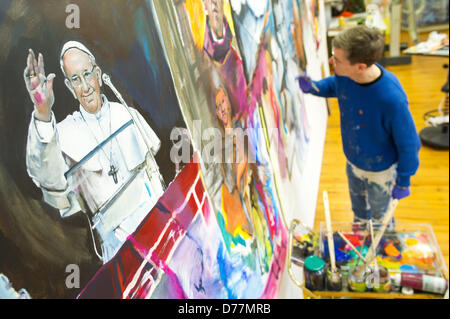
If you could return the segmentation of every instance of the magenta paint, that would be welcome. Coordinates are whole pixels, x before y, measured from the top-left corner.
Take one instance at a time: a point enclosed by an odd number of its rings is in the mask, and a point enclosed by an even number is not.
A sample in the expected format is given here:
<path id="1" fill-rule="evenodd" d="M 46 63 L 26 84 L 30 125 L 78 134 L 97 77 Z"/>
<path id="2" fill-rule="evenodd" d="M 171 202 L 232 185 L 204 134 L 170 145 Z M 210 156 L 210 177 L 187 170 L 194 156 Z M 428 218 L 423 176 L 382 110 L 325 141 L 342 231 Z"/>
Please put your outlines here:
<path id="1" fill-rule="evenodd" d="M 160 259 L 154 251 L 152 252 L 150 256 L 144 254 L 143 252 L 147 250 L 147 249 L 139 244 L 133 237 L 129 237 L 129 239 L 132 243 L 137 249 L 137 250 L 144 259 L 157 265 L 165 274 L 168 281 L 169 287 L 171 291 L 170 299 L 174 298 L 175 299 L 187 299 L 186 295 L 177 276 L 165 262 L 164 260 Z"/>
<path id="2" fill-rule="evenodd" d="M 43 102 L 43 100 L 41 94 L 39 92 L 35 92 L 33 96 L 37 105 L 42 104 Z"/>

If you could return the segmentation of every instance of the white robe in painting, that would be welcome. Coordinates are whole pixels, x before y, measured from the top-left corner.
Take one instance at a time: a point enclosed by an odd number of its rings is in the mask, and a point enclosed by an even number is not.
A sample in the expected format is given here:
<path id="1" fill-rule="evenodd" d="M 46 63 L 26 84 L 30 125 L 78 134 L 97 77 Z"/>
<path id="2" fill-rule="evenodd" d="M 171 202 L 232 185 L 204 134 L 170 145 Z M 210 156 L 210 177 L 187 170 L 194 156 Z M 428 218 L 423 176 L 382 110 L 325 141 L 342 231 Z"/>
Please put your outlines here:
<path id="1" fill-rule="evenodd" d="M 127 127 L 66 179 L 64 173 L 79 162 L 98 145 L 130 120 L 131 116 L 122 104 L 110 102 L 102 95 L 102 107 L 97 114 L 87 113 L 80 104 L 80 109 L 56 124 L 54 114 L 50 123 L 35 120 L 33 113 L 29 127 L 26 157 L 27 170 L 34 183 L 41 188 L 45 202 L 58 209 L 62 217 L 68 217 L 79 211 L 90 212 L 93 222 L 92 228 L 96 229 L 101 239 L 103 263 L 107 262 L 115 255 L 126 239 L 133 232 L 164 192 L 163 182 L 156 162 L 153 157 L 159 150 L 161 143 L 156 135 L 137 110 L 130 108 L 136 123 Z M 121 190 L 125 190 L 111 206 L 103 205 Z M 117 185 L 109 173 L 111 165 L 117 168 Z M 147 144 L 150 148 L 151 155 L 147 159 L 147 169 L 139 169 L 146 160 Z M 137 171 L 137 176 L 131 184 L 126 183 Z M 136 125 L 141 127 L 142 137 Z"/>

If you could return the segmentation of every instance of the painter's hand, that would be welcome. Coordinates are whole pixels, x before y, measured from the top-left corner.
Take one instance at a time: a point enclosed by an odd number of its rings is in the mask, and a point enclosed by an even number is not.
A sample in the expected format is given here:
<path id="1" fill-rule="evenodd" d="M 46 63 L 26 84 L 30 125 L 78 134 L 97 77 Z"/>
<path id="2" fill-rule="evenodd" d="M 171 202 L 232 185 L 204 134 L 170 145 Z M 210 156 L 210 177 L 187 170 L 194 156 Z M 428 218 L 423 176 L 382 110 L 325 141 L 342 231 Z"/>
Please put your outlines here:
<path id="1" fill-rule="evenodd" d="M 312 81 L 310 77 L 306 75 L 306 72 L 304 75 L 300 75 L 296 77 L 296 79 L 299 83 L 299 85 L 301 89 L 304 93 L 308 93 L 311 91 L 312 85 Z"/>
<path id="2" fill-rule="evenodd" d="M 45 77 L 44 62 L 42 54 L 40 52 L 37 61 L 32 49 L 29 49 L 27 60 L 27 65 L 24 71 L 24 76 L 25 84 L 35 108 L 35 118 L 42 121 L 51 121 L 51 109 L 54 103 L 53 82 L 56 75 L 52 73 Z"/>
<path id="3" fill-rule="evenodd" d="M 402 187 L 395 185 L 392 191 L 392 195 L 393 199 L 395 199 L 399 200 L 409 196 L 410 195 L 410 191 L 409 187 Z"/>

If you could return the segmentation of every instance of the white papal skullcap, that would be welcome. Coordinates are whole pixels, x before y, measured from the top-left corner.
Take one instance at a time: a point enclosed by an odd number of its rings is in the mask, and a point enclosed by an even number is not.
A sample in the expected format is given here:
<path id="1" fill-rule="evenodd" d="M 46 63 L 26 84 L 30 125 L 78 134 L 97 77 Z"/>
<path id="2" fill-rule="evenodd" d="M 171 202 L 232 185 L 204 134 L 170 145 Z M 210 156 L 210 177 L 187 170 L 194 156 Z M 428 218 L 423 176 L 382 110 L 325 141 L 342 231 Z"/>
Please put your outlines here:
<path id="1" fill-rule="evenodd" d="M 81 43 L 77 41 L 67 41 L 63 46 L 61 50 L 60 57 L 60 66 L 63 73 L 65 75 L 65 71 L 63 65 L 63 58 L 65 54 L 69 49 L 76 48 L 86 53 L 89 57 L 94 65 L 96 64 L 94 55 L 91 52 L 86 46 Z"/>

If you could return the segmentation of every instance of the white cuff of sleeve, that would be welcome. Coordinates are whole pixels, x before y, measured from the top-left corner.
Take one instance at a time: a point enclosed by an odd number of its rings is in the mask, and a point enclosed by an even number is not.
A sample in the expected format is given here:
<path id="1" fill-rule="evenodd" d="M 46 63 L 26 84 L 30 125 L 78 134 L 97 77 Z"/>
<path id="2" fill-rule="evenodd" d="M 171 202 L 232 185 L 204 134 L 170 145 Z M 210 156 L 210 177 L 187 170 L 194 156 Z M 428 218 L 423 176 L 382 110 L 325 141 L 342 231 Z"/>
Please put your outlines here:
<path id="1" fill-rule="evenodd" d="M 34 117 L 34 111 L 32 115 L 39 138 L 40 142 L 45 143 L 49 143 L 52 139 L 54 135 L 56 126 L 55 119 L 55 118 L 52 111 L 51 116 L 51 121 L 47 122 L 39 120 Z"/>

